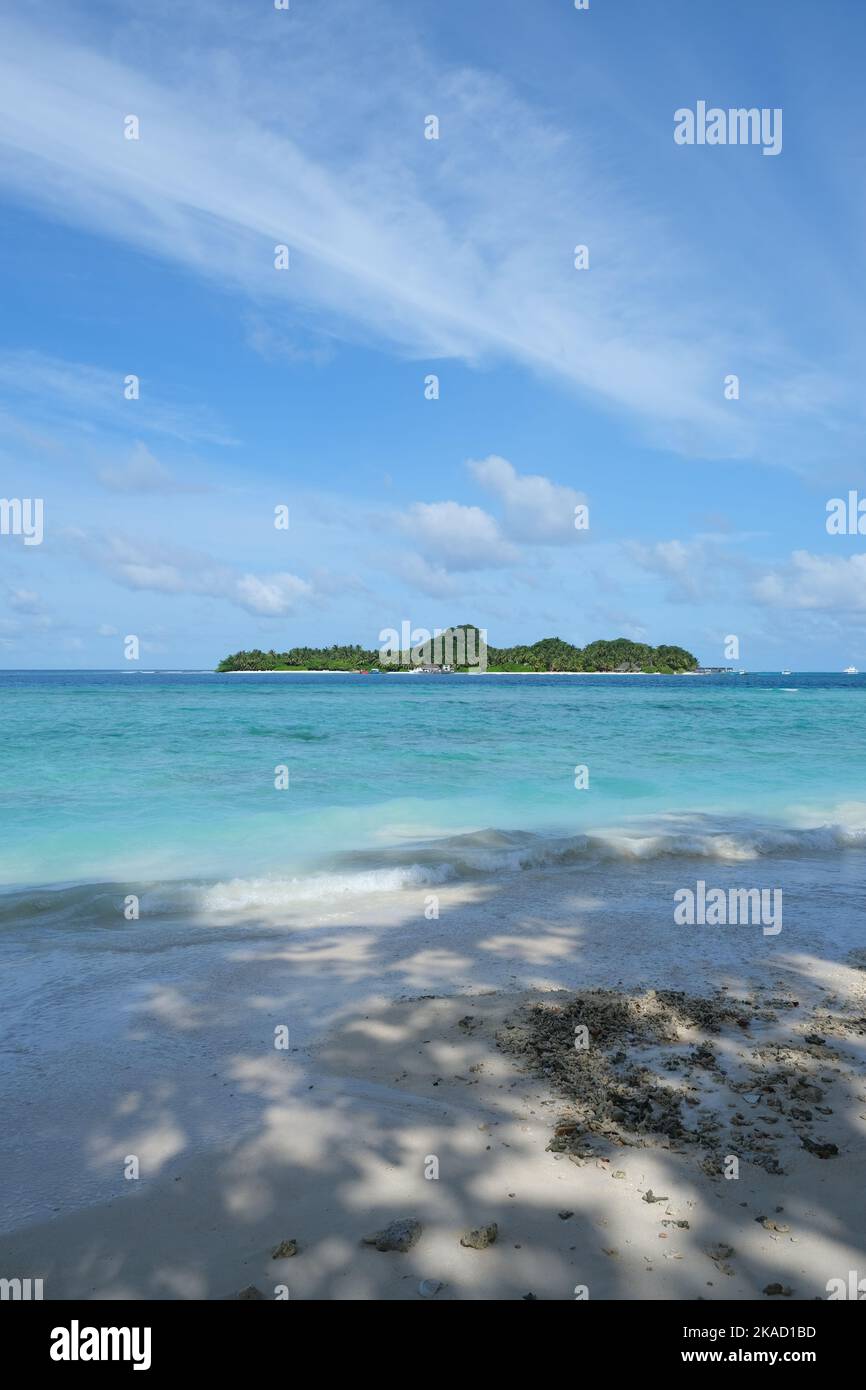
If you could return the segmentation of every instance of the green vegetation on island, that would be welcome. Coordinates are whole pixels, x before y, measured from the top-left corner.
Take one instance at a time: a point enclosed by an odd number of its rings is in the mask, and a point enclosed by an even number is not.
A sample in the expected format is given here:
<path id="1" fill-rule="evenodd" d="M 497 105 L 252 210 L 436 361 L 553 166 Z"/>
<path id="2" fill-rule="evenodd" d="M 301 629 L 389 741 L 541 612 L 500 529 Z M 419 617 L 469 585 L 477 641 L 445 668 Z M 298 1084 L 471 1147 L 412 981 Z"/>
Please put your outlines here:
<path id="1" fill-rule="evenodd" d="M 437 642 L 390 654 L 380 649 L 367 649 L 357 645 L 334 645 L 328 648 L 296 647 L 283 652 L 254 650 L 237 652 L 221 660 L 217 672 L 268 671 L 366 671 L 379 674 L 409 669 L 453 667 L 454 671 L 472 671 L 485 666 L 478 658 L 481 647 L 479 628 L 466 624 L 447 630 Z M 697 670 L 699 663 L 693 654 L 678 646 L 666 644 L 656 647 L 622 638 L 597 640 L 581 648 L 554 636 L 530 644 L 502 648 L 486 645 L 486 669 L 491 672 L 515 673 L 552 672 L 677 674 Z"/>

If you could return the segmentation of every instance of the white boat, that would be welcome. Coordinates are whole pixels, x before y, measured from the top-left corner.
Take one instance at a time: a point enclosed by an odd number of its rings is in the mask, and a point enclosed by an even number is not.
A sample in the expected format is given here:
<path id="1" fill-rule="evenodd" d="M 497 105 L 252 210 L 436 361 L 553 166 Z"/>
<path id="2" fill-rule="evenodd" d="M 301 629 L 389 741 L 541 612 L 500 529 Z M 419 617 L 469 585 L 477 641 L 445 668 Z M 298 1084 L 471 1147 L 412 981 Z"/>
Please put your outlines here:
<path id="1" fill-rule="evenodd" d="M 791 671 L 786 669 L 781 672 L 782 675 L 785 676 L 791 675 L 792 673 Z"/>
<path id="2" fill-rule="evenodd" d="M 843 674 L 852 675 L 858 674 L 858 670 L 855 666 L 850 666 L 845 668 Z"/>

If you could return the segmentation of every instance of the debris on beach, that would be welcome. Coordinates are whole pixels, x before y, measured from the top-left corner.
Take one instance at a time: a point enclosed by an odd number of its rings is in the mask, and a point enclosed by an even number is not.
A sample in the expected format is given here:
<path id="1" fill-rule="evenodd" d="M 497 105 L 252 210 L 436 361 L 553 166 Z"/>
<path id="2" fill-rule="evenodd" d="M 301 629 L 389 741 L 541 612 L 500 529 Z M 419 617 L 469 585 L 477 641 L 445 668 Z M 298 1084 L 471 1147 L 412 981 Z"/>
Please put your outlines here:
<path id="1" fill-rule="evenodd" d="M 293 1239 L 281 1241 L 272 1252 L 272 1258 L 274 1260 L 294 1257 L 298 1251 L 298 1245 L 297 1240 Z"/>
<path id="2" fill-rule="evenodd" d="M 372 1245 L 379 1251 L 405 1253 L 415 1245 L 420 1237 L 423 1228 L 420 1222 L 414 1219 L 406 1218 L 393 1221 L 387 1227 L 364 1238 L 362 1243 Z"/>
<path id="3" fill-rule="evenodd" d="M 789 1225 L 775 1221 L 772 1217 L 759 1216 L 755 1219 L 765 1229 L 770 1232 L 779 1233 L 789 1233 L 790 1229 Z"/>
<path id="4" fill-rule="evenodd" d="M 811 1136 L 807 1127 L 834 1112 L 824 1102 L 827 1085 L 844 1074 L 844 1054 L 833 1044 L 860 1038 L 866 1031 L 862 997 L 845 1004 L 826 1000 L 811 1009 L 776 985 L 768 999 L 757 985 L 749 997 L 736 998 L 722 988 L 704 997 L 674 990 L 587 989 L 524 1005 L 497 1033 L 497 1044 L 542 1078 L 567 1102 L 547 1146 L 553 1154 L 567 1154 L 576 1164 L 609 1159 L 612 1149 L 653 1147 L 679 1153 L 694 1151 L 700 1168 L 711 1178 L 723 1177 L 731 1154 L 776 1176 L 786 1173 L 780 1158 L 801 1148 L 823 1160 L 840 1152 L 831 1138 Z M 649 1203 L 659 1200 L 649 1190 L 642 1199 Z"/>
<path id="5" fill-rule="evenodd" d="M 826 1159 L 838 1155 L 839 1150 L 835 1143 L 824 1140 L 815 1140 L 807 1135 L 802 1135 L 801 1140 L 803 1147 L 809 1152 L 821 1159 Z"/>
<path id="6" fill-rule="evenodd" d="M 496 1241 L 498 1234 L 498 1226 L 495 1222 L 491 1224 L 464 1232 L 460 1239 L 460 1244 L 465 1247 L 477 1250 L 483 1250 Z"/>

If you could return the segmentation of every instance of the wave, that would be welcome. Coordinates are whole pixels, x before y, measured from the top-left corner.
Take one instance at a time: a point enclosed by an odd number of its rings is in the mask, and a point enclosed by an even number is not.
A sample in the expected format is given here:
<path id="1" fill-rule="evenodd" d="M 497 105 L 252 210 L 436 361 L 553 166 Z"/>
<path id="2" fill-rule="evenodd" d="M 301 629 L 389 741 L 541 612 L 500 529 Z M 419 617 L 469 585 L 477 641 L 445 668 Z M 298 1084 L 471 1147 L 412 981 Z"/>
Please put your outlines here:
<path id="1" fill-rule="evenodd" d="M 302 877 L 238 878 L 213 885 L 202 892 L 201 905 L 205 911 L 220 912 L 287 906 L 293 903 L 320 901 L 339 897 L 398 892 L 406 889 L 437 885 L 457 876 L 446 866 L 425 868 L 421 865 L 410 865 L 403 868 L 372 868 L 365 872 L 349 873 L 323 873 Z"/>
<path id="2" fill-rule="evenodd" d="M 635 821 L 626 826 L 564 836 L 543 835 L 533 832 L 488 829 L 375 851 L 376 864 L 444 865 L 466 874 L 518 870 L 572 863 L 586 858 L 632 860 L 685 856 L 737 861 L 777 854 L 792 855 L 866 847 L 866 823 L 833 822 L 811 827 L 797 827 L 752 819 L 669 814 L 654 817 L 651 821 Z M 364 851 L 340 857 L 346 865 L 367 861 L 370 852 Z"/>
<path id="3" fill-rule="evenodd" d="M 797 857 L 866 849 L 865 809 L 857 806 L 858 823 L 835 821 L 815 826 L 799 827 L 735 818 L 669 814 L 625 826 L 575 835 L 550 836 L 528 831 L 483 830 L 381 848 L 341 853 L 301 874 L 241 876 L 214 881 L 106 882 L 10 890 L 0 893 L 0 926 L 92 926 L 116 928 L 128 925 L 123 911 L 131 893 L 139 898 L 140 920 L 180 917 L 198 923 L 256 911 L 267 913 L 297 905 L 397 893 L 501 875 L 538 871 L 692 858 L 734 864 L 770 857 Z"/>
<path id="4" fill-rule="evenodd" d="M 336 857 L 329 871 L 291 877 L 240 877 L 210 885 L 201 894 L 200 907 L 212 913 L 273 909 L 311 902 L 397 892 L 525 871 L 565 869 L 582 863 L 609 864 L 679 858 L 697 858 L 732 864 L 773 856 L 793 857 L 866 848 L 866 825 L 852 826 L 838 823 L 802 829 L 753 823 L 695 825 L 696 817 L 670 817 L 666 825 L 556 837 L 490 829 L 373 851 L 356 851 Z"/>

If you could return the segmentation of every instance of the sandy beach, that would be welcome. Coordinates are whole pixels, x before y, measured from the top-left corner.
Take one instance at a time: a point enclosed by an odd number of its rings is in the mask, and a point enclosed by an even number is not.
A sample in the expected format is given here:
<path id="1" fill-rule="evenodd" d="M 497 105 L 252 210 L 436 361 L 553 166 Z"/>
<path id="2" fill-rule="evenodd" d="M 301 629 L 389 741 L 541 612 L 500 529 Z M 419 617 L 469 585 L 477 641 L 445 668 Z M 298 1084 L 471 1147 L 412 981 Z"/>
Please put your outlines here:
<path id="1" fill-rule="evenodd" d="M 866 976 L 850 943 L 820 931 L 809 912 L 777 938 L 746 936 L 752 929 L 684 934 L 670 922 L 644 932 L 627 868 L 617 901 L 600 901 L 591 873 L 523 871 L 486 884 L 442 887 L 438 920 L 426 921 L 419 893 L 382 894 L 301 914 L 285 910 L 179 930 L 169 919 L 87 945 L 82 937 L 47 956 L 43 980 L 65 968 L 63 951 L 91 952 L 90 987 L 68 1003 L 49 1047 L 37 1041 L 38 985 L 19 1000 L 16 1083 L 4 1091 L 3 1167 L 9 1189 L 25 1194 L 8 1212 L 0 1247 L 2 1269 L 44 1280 L 46 1299 L 223 1299 L 253 1288 L 265 1298 L 390 1299 L 696 1299 L 827 1298 L 827 1281 L 866 1268 L 866 1088 L 862 1077 Z M 632 1025 L 590 1047 L 601 1068 L 638 1068 L 636 1098 L 644 1120 L 581 1106 L 567 1040 L 526 1047 L 533 1003 L 554 1021 L 579 992 L 601 990 L 628 1001 L 665 989 L 712 1002 L 684 1028 L 669 1000 L 670 1038 L 645 1035 Z M 639 1093 L 649 1084 L 675 1088 L 692 1135 L 659 1132 Z M 401 1219 L 420 1222 L 421 1235 L 407 1252 L 381 1251 L 363 1239 Z M 460 1245 L 465 1231 L 497 1225 L 496 1241 L 483 1250 Z M 735 1181 L 713 1170 L 712 1155 L 741 1155 Z M 298 1243 L 291 1258 L 271 1258 L 284 1240 Z M 274 1047 L 275 1029 L 289 1027 L 289 1049 Z M 124 1178 L 130 1155 L 138 1158 L 140 1177 Z"/>

